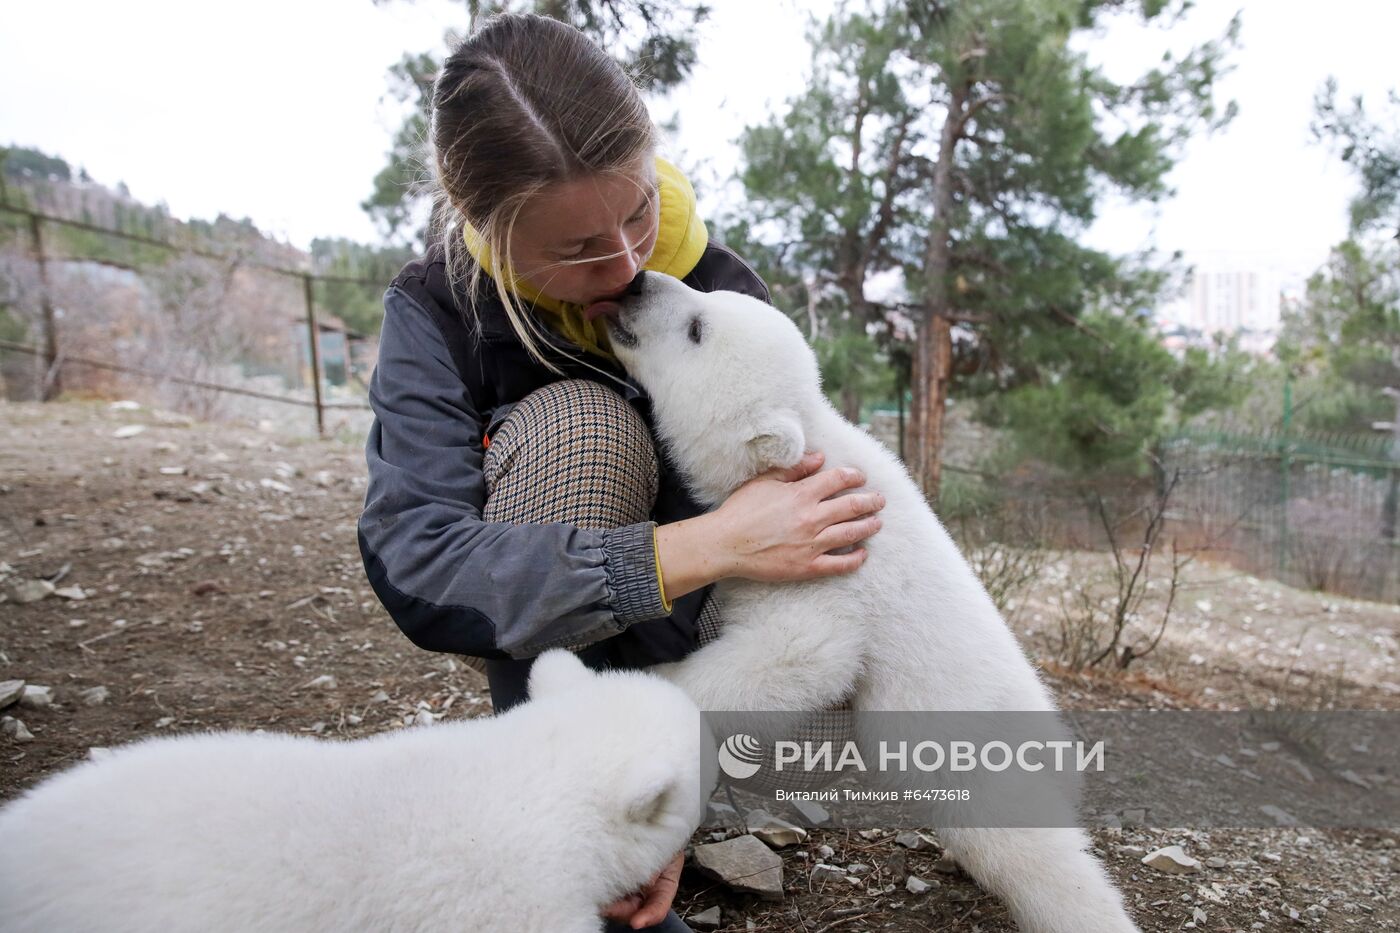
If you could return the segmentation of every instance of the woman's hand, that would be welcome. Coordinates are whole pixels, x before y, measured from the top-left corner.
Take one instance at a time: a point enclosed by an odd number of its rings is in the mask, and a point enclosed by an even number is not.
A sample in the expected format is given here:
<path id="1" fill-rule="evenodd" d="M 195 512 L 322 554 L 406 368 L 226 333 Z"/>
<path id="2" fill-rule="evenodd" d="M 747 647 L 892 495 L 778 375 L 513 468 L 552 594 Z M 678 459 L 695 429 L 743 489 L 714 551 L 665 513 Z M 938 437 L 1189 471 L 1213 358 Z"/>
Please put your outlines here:
<path id="1" fill-rule="evenodd" d="M 769 582 L 802 580 L 854 571 L 866 558 L 866 549 L 857 547 L 848 553 L 832 554 L 828 552 L 858 544 L 877 532 L 883 523 L 877 514 L 886 502 L 881 494 L 868 491 L 836 496 L 845 490 L 864 486 L 865 476 L 854 467 L 815 472 L 824 460 L 820 453 L 808 453 L 796 467 L 761 474 L 737 489 L 714 513 L 722 547 L 730 553 L 731 575 Z"/>
<path id="2" fill-rule="evenodd" d="M 669 911 L 678 887 L 684 861 L 684 854 L 679 852 L 641 891 L 618 900 L 605 909 L 602 916 L 606 919 L 624 922 L 634 929 L 639 929 L 660 924 Z"/>
<path id="3" fill-rule="evenodd" d="M 666 594 L 671 600 L 722 578 L 734 576 L 770 582 L 803 580 L 855 571 L 866 559 L 865 548 L 856 547 L 848 553 L 834 554 L 828 552 L 857 544 L 873 535 L 882 525 L 877 513 L 886 503 L 881 494 L 868 491 L 836 496 L 843 491 L 864 486 L 865 478 L 859 470 L 847 468 L 818 471 L 824 459 L 820 453 L 809 453 L 795 467 L 763 473 L 736 489 L 718 509 L 701 517 L 658 527 L 657 542 Z"/>

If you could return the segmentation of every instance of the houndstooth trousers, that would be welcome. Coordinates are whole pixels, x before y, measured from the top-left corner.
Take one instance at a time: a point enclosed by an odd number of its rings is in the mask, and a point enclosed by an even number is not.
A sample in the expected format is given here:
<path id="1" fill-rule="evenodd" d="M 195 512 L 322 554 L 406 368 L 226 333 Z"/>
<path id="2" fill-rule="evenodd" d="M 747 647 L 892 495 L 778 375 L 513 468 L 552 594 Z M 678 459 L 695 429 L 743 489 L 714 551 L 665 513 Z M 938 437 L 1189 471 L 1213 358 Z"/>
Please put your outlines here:
<path id="1" fill-rule="evenodd" d="M 654 441 L 644 419 L 613 390 L 592 381 L 572 379 L 549 384 L 529 394 L 511 410 L 490 438 L 483 465 L 487 494 L 483 517 L 486 521 L 517 523 L 565 523 L 592 530 L 612 529 L 648 521 L 658 493 L 659 469 Z M 697 620 L 699 643 L 704 645 L 718 636 L 719 621 L 708 598 Z"/>
<path id="2" fill-rule="evenodd" d="M 609 529 L 647 521 L 658 493 L 659 469 L 655 443 L 643 418 L 614 391 L 596 382 L 574 379 L 552 383 L 529 394 L 506 416 L 490 439 L 483 465 L 488 496 L 483 513 L 485 520 L 518 523 L 567 523 L 590 529 Z M 842 742 L 852 734 L 849 706 L 814 712 L 796 736 L 802 740 Z M 697 621 L 697 636 L 700 647 L 718 638 L 723 625 L 712 593 L 702 606 Z"/>

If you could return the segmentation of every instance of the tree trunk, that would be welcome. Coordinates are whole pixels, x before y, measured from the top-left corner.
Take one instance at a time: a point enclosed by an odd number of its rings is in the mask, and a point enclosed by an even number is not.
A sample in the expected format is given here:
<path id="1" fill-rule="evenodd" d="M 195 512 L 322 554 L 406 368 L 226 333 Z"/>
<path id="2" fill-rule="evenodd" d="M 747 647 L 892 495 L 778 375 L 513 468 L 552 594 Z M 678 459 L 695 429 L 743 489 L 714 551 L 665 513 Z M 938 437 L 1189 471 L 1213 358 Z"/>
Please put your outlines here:
<path id="1" fill-rule="evenodd" d="M 966 88 L 954 87 L 942 131 L 933 180 L 934 215 L 926 248 L 923 313 L 919 323 L 913 367 L 913 396 L 910 444 L 912 455 L 911 472 L 927 498 L 936 501 L 940 485 L 944 419 L 951 375 L 952 347 L 952 309 L 948 302 L 947 285 L 951 256 L 952 171 L 956 145 L 962 133 Z"/>
<path id="2" fill-rule="evenodd" d="M 844 418 L 854 424 L 860 424 L 862 401 L 859 391 L 848 385 L 841 388 L 842 413 Z"/>

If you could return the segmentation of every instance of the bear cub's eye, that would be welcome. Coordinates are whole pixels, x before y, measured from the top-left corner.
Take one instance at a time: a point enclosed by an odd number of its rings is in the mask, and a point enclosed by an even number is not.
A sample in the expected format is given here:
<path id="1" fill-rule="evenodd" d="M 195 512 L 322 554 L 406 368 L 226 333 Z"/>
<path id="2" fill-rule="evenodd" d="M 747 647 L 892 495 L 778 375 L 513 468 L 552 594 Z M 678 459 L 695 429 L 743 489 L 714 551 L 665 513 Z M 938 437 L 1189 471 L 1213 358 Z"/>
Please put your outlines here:
<path id="1" fill-rule="evenodd" d="M 701 318 L 697 316 L 692 318 L 689 323 L 688 337 L 691 342 L 697 345 L 701 343 L 703 328 Z"/>

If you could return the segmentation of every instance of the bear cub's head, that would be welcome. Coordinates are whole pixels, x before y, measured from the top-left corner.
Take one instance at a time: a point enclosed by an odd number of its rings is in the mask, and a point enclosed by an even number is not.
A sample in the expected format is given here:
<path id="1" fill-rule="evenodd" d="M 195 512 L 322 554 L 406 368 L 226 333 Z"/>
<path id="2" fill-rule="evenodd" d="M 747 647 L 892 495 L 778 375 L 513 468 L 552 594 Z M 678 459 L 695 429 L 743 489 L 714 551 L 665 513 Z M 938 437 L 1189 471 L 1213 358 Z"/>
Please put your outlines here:
<path id="1" fill-rule="evenodd" d="M 696 704 L 680 688 L 652 674 L 636 670 L 591 671 L 569 651 L 555 649 L 536 657 L 529 674 L 529 702 L 517 708 L 546 734 L 536 736 L 537 744 L 550 750 L 559 777 L 580 800 L 590 823 L 570 844 L 578 857 L 584 854 L 619 886 L 613 896 L 621 896 L 649 878 L 683 848 L 704 817 L 706 802 L 717 781 L 717 751 Z"/>
<path id="2" fill-rule="evenodd" d="M 652 398 L 655 428 L 699 500 L 711 507 L 723 501 L 737 486 L 769 468 L 792 466 L 800 460 L 805 450 L 804 425 L 815 408 L 825 405 L 816 358 L 797 326 L 785 314 L 755 298 L 733 292 L 699 292 L 670 276 L 648 272 L 635 282 L 631 293 L 616 304 L 600 311 L 607 315 L 613 352 Z"/>

